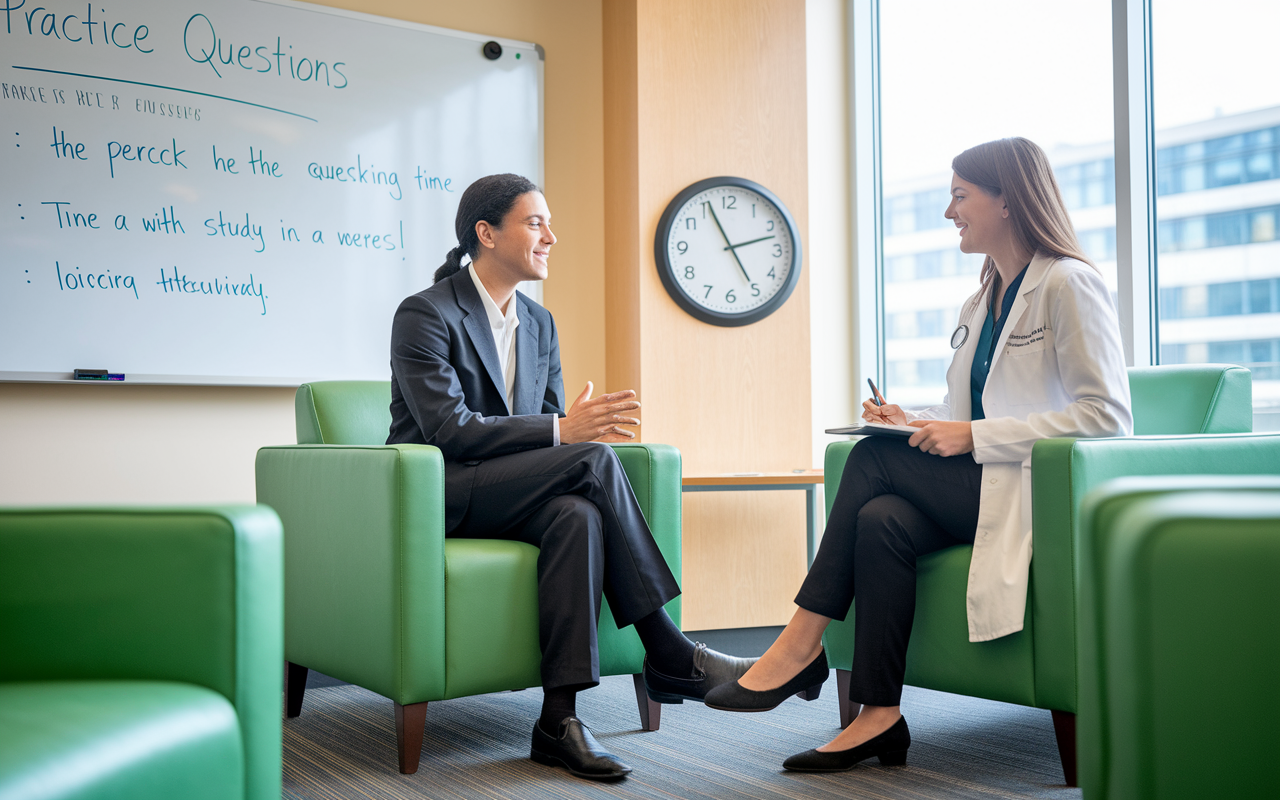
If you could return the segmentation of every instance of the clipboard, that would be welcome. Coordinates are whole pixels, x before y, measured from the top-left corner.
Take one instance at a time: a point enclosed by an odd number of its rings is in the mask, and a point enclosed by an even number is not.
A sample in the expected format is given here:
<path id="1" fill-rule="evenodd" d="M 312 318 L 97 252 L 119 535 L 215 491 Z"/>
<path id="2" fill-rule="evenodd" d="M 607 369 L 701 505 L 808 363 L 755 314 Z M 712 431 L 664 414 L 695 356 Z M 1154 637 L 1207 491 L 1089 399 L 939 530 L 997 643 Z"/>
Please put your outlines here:
<path id="1" fill-rule="evenodd" d="M 908 438 L 921 429 L 920 428 L 904 425 L 897 425 L 867 422 L 863 422 L 858 424 L 824 430 L 826 434 L 837 435 L 868 435 L 885 436 L 897 438 Z"/>

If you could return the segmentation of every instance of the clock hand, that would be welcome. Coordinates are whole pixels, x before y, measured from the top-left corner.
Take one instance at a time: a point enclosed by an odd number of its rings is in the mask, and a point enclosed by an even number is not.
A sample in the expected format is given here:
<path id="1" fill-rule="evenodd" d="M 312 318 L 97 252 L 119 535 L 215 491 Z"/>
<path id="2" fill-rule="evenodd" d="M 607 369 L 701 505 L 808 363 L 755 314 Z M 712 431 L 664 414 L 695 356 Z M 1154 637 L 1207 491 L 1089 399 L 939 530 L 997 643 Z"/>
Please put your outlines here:
<path id="1" fill-rule="evenodd" d="M 728 238 L 714 211 L 713 205 L 708 201 L 703 202 L 711 212 L 712 217 L 724 240 L 729 247 L 724 248 L 730 250 L 748 283 L 752 282 L 746 270 Z"/>
<path id="2" fill-rule="evenodd" d="M 723 249 L 728 250 L 735 250 L 736 248 L 766 240 L 776 238 L 774 234 L 768 236 L 762 237 L 726 247 Z"/>

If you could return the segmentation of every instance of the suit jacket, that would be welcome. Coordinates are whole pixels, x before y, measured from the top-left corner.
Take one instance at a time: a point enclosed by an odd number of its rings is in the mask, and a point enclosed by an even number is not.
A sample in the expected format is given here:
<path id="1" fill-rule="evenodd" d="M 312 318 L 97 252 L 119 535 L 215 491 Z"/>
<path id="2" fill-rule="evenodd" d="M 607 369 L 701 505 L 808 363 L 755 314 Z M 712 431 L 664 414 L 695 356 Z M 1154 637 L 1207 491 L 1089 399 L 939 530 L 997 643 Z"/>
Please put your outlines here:
<path id="1" fill-rule="evenodd" d="M 461 271 L 402 301 L 394 316 L 391 339 L 392 399 L 389 444 L 408 443 L 430 444 L 441 448 L 445 462 L 446 530 L 452 530 L 462 521 L 468 504 L 475 467 L 485 459 L 553 445 L 553 415 L 564 416 L 564 396 L 557 336 L 551 313 L 517 291 L 511 301 L 517 303 L 516 362 L 513 410 L 507 407 L 504 379 L 485 307 L 469 275 Z"/>

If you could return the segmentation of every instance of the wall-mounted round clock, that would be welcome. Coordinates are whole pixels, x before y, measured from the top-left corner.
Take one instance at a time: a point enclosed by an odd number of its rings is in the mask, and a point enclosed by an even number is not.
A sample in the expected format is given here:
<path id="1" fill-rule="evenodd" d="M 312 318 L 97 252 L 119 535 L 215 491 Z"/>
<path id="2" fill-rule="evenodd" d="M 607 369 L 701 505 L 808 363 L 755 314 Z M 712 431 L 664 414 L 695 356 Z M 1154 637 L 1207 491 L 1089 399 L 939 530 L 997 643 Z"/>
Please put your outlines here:
<path id="1" fill-rule="evenodd" d="M 664 287 L 679 306 L 700 321 L 722 326 L 743 326 L 760 320 L 777 310 L 793 292 L 801 270 L 801 245 L 794 220 L 784 205 L 772 192 L 754 181 L 733 177 L 717 177 L 696 182 L 679 193 L 667 206 L 658 225 L 654 245 L 656 265 Z"/>

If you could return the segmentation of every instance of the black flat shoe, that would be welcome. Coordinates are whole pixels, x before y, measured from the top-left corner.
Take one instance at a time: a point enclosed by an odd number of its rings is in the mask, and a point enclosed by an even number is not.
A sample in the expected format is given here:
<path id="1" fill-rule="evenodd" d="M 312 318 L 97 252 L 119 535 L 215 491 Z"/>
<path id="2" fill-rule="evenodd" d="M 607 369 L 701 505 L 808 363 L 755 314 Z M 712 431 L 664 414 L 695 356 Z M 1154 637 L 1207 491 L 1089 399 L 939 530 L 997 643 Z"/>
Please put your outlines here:
<path id="1" fill-rule="evenodd" d="M 656 702 L 668 704 L 680 704 L 685 700 L 702 701 L 710 690 L 725 683 L 734 682 L 744 674 L 757 659 L 734 657 L 712 650 L 703 643 L 696 642 L 692 663 L 692 669 L 688 677 L 674 677 L 660 672 L 653 667 L 646 656 L 643 671 L 644 681 L 649 698 Z"/>
<path id="2" fill-rule="evenodd" d="M 797 675 L 785 684 L 773 690 L 757 691 L 742 688 L 737 679 L 727 682 L 707 693 L 704 703 L 709 707 L 724 711 L 756 712 L 772 710 L 793 694 L 810 701 L 818 699 L 822 685 L 830 674 L 824 649 L 817 657 Z"/>
<path id="3" fill-rule="evenodd" d="M 813 749 L 794 755 L 784 761 L 783 766 L 787 770 L 803 772 L 836 772 L 849 770 L 862 761 L 877 755 L 882 765 L 899 766 L 906 764 L 907 751 L 911 742 L 910 734 L 905 718 L 901 717 L 888 730 L 862 744 L 846 750 L 823 752 Z"/>
<path id="4" fill-rule="evenodd" d="M 553 737 L 542 730 L 539 724 L 535 723 L 530 754 L 532 760 L 541 764 L 566 768 L 572 775 L 593 780 L 619 780 L 633 770 L 600 746 L 586 726 L 576 717 L 570 716 L 561 721 L 557 736 Z"/>

